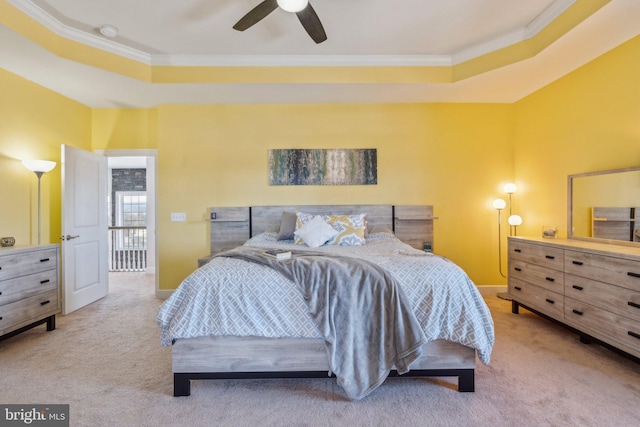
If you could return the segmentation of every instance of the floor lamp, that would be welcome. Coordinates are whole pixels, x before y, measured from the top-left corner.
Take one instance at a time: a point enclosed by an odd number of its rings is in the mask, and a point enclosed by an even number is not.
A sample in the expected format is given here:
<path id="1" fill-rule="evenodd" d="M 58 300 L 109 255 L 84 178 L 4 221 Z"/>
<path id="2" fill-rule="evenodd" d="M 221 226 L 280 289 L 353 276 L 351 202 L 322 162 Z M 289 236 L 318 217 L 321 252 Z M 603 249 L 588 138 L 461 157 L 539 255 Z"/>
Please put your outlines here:
<path id="1" fill-rule="evenodd" d="M 511 183 L 507 183 L 504 187 L 504 191 L 509 197 L 509 215 L 508 219 L 509 227 L 509 235 L 517 235 L 517 226 L 522 225 L 522 218 L 518 215 L 513 214 L 513 204 L 512 195 L 516 192 L 517 188 L 515 184 Z M 498 210 L 498 234 L 499 268 L 501 276 L 505 278 L 507 277 L 502 271 L 501 228 L 501 210 L 505 209 L 507 203 L 502 199 L 496 199 L 493 203 L 494 208 Z M 497 296 L 502 299 L 509 300 L 510 302 L 511 299 L 508 293 L 498 293 Z"/>
<path id="2" fill-rule="evenodd" d="M 38 179 L 38 221 L 37 219 L 38 227 L 38 239 L 37 241 L 38 245 L 41 244 L 41 178 L 43 174 L 49 172 L 56 166 L 56 162 L 44 160 L 23 160 L 22 162 L 25 167 L 31 171 L 35 173 Z"/>
<path id="3" fill-rule="evenodd" d="M 502 272 L 501 245 L 502 238 L 501 235 L 501 212 L 506 206 L 506 202 L 502 199 L 494 199 L 493 206 L 497 211 L 498 215 L 498 241 L 499 263 L 499 272 L 502 277 L 506 278 L 505 274 Z"/>

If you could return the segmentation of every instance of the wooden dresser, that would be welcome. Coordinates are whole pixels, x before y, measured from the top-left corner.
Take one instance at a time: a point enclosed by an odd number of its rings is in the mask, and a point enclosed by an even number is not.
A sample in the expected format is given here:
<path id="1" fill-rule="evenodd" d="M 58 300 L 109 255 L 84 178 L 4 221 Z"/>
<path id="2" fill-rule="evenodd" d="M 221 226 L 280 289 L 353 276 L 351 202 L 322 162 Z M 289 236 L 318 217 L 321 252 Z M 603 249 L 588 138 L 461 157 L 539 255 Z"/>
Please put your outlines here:
<path id="1" fill-rule="evenodd" d="M 48 332 L 55 329 L 55 314 L 60 312 L 59 289 L 59 245 L 43 245 L 39 246 L 0 248 L 0 340 L 8 338 L 35 326 L 46 323 Z"/>
<path id="2" fill-rule="evenodd" d="M 509 237 L 509 294 L 513 300 L 512 312 L 518 314 L 519 305 L 566 325 L 579 333 L 584 343 L 595 339 L 636 358 L 640 358 L 640 248 L 576 240 Z"/>

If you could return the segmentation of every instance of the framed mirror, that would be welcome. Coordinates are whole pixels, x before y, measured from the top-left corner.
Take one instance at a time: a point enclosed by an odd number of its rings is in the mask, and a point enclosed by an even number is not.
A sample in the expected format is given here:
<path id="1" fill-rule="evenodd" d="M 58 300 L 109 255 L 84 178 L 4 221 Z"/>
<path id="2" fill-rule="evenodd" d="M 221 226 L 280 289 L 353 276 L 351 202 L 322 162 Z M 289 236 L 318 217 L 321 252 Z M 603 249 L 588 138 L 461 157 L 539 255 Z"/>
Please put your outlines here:
<path id="1" fill-rule="evenodd" d="M 640 166 L 630 168 L 569 175 L 568 180 L 568 237 L 573 239 L 592 240 L 617 244 L 640 246 Z"/>

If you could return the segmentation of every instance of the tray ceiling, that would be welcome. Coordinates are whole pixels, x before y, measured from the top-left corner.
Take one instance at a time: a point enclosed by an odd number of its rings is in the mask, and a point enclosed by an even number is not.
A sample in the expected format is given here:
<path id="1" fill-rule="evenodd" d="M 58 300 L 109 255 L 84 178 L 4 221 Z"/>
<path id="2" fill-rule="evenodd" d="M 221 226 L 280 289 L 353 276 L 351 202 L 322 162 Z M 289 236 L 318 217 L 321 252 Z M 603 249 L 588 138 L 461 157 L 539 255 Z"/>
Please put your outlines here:
<path id="1" fill-rule="evenodd" d="M 394 2 L 383 0 L 310 0 L 328 35 L 327 41 L 317 45 L 308 37 L 296 16 L 278 9 L 250 29 L 240 33 L 232 29 L 233 24 L 262 0 L 109 0 L 0 0 L 1 8 L 16 8 L 61 39 L 68 40 L 151 67 L 295 67 L 414 67 L 453 67 L 533 38 L 575 4 L 576 0 L 529 0 L 525 2 L 509 0 L 405 0 Z M 504 64 L 462 79 L 443 82 L 425 80 L 407 81 L 393 77 L 379 81 L 312 78 L 281 82 L 275 80 L 239 81 L 177 81 L 171 84 L 140 80 L 95 64 L 67 59 L 58 55 L 17 26 L 0 20 L 1 67 L 92 107 L 151 107 L 165 103 L 306 103 L 329 102 L 513 102 L 582 65 L 639 33 L 640 2 L 633 0 L 613 0 L 582 21 L 561 34 L 539 53 Z M 119 30 L 115 39 L 100 35 L 99 26 L 111 24 Z"/>

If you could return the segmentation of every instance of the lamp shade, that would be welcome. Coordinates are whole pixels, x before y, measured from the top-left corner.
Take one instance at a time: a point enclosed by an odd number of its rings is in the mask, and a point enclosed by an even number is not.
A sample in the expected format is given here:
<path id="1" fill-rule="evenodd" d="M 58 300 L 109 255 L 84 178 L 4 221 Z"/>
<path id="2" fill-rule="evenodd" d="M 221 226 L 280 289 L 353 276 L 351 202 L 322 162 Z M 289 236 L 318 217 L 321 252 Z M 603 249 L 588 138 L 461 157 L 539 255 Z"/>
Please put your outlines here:
<path id="1" fill-rule="evenodd" d="M 277 0 L 277 3 L 280 8 L 288 12 L 293 12 L 291 13 L 299 12 L 306 8 L 308 4 L 308 0 Z"/>
<path id="2" fill-rule="evenodd" d="M 520 226 L 522 223 L 522 218 L 518 215 L 514 214 L 508 217 L 508 223 L 512 226 Z"/>
<path id="3" fill-rule="evenodd" d="M 506 206 L 506 201 L 498 198 L 493 201 L 493 207 L 498 210 L 504 209 Z"/>
<path id="4" fill-rule="evenodd" d="M 516 192 L 517 188 L 517 187 L 515 184 L 511 183 L 506 183 L 504 187 L 504 192 L 508 194 L 512 194 Z"/>
<path id="5" fill-rule="evenodd" d="M 22 162 L 25 167 L 29 170 L 35 172 L 39 172 L 46 173 L 52 170 L 56 166 L 56 162 L 44 160 L 23 160 Z"/>

